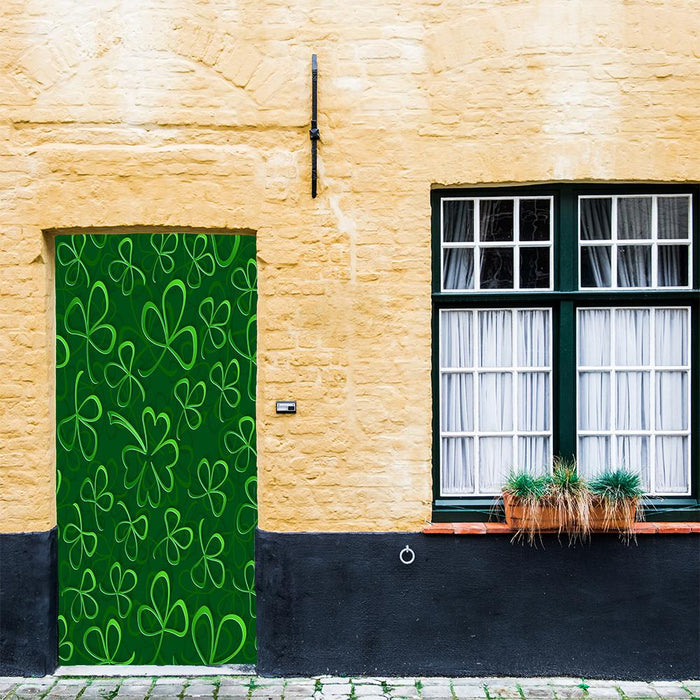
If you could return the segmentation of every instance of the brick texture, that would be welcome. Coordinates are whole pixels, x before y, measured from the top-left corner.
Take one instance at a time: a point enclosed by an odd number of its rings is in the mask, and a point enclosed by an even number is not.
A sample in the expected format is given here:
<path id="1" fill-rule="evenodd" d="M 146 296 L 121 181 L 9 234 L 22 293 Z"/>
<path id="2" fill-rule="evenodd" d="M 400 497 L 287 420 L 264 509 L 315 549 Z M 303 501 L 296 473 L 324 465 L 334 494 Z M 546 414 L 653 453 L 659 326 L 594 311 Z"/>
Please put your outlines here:
<path id="1" fill-rule="evenodd" d="M 429 521 L 431 494 L 430 267 L 430 186 L 559 181 L 687 181 L 700 174 L 700 84 L 697 79 L 700 19 L 694 0 L 531 0 L 404 0 L 337 2 L 254 0 L 101 0 L 6 0 L 0 9 L 0 329 L 0 531 L 44 530 L 55 524 L 54 477 L 52 229 L 146 226 L 255 229 L 259 248 L 259 327 L 258 424 L 260 527 L 271 530 L 418 530 Z M 319 198 L 311 200 L 309 155 L 310 57 L 319 54 L 321 145 Z M 275 416 L 275 399 L 297 399 L 297 416 Z"/>

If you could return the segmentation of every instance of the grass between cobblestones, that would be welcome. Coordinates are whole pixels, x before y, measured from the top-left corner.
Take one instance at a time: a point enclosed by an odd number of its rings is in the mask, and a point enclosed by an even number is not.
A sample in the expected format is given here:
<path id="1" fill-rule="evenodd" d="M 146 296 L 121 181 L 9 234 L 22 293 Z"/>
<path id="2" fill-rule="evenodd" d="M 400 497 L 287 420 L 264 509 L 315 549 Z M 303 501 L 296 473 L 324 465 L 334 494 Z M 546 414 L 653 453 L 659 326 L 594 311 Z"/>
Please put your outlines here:
<path id="1" fill-rule="evenodd" d="M 169 677 L 103 677 L 81 678 L 52 676 L 38 679 L 0 678 L 0 700 L 158 700 L 162 699 L 185 700 L 474 700 L 574 700 L 658 700 L 662 698 L 679 698 L 700 700 L 700 681 L 664 682 L 596 681 L 556 678 L 515 679 L 511 678 L 350 678 L 325 676 L 310 678 L 265 678 L 254 676 Z"/>

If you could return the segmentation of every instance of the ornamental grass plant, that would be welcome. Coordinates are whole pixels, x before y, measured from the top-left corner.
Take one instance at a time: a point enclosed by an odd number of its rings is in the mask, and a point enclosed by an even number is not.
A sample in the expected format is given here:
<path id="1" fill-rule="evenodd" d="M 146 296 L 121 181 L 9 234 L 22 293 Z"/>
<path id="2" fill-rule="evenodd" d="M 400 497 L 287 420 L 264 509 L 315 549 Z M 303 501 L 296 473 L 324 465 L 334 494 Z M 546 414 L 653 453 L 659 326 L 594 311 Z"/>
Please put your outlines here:
<path id="1" fill-rule="evenodd" d="M 633 534 L 632 526 L 642 515 L 641 507 L 643 491 L 638 474 L 623 470 L 605 471 L 590 483 L 579 474 L 575 460 L 555 458 L 551 474 L 535 475 L 524 471 L 510 472 L 502 488 L 503 500 L 506 513 L 506 522 L 516 531 L 513 540 L 524 540 L 534 545 L 543 532 L 567 533 L 570 543 L 587 540 L 593 530 L 616 531 L 625 539 L 629 540 Z"/>

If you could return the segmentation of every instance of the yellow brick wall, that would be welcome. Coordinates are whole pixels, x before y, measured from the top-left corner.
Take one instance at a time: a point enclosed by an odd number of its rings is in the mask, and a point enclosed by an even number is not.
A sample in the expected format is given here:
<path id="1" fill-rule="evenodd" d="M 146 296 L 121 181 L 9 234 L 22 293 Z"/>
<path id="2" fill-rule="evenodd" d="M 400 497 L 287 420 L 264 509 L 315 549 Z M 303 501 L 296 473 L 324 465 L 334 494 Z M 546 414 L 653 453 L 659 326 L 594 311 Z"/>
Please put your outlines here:
<path id="1" fill-rule="evenodd" d="M 52 251 L 49 229 L 70 227 L 183 226 L 256 229 L 260 253 L 258 419 L 260 526 L 272 530 L 416 530 L 431 516 L 430 319 L 430 186 L 559 181 L 683 181 L 700 179 L 700 17 L 696 0 L 444 0 L 4 0 L 0 16 L 0 532 L 49 529 L 55 522 L 54 473 Z M 309 159 L 310 55 L 320 56 L 320 197 L 311 200 Z M 276 417 L 274 399 L 297 398 L 299 415 Z"/>

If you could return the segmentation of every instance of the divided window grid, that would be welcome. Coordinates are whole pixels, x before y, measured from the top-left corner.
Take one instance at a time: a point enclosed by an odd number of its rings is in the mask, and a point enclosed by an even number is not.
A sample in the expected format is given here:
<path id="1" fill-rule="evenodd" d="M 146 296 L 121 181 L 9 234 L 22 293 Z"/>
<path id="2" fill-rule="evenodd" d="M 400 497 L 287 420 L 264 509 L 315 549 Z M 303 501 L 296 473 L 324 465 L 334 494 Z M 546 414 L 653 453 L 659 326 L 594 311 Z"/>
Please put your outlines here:
<path id="1" fill-rule="evenodd" d="M 441 263 L 443 291 L 473 291 L 530 289 L 552 290 L 553 246 L 553 197 L 533 197 L 443 198 L 441 206 Z"/>
<path id="2" fill-rule="evenodd" d="M 442 340 L 440 360 L 441 449 L 442 453 L 441 490 L 444 495 L 476 495 L 497 493 L 511 465 L 519 464 L 533 473 L 542 472 L 552 460 L 551 309 L 485 310 L 451 309 L 440 312 L 440 333 Z"/>

